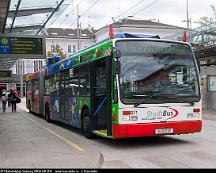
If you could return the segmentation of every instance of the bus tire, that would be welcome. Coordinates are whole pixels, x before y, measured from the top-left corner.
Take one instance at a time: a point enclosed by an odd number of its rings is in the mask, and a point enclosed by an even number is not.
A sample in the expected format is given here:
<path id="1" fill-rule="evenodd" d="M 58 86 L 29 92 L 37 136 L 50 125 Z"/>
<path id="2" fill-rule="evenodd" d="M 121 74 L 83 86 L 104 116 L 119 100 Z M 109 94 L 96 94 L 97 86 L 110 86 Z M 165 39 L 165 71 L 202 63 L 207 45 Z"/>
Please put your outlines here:
<path id="1" fill-rule="evenodd" d="M 89 115 L 88 109 L 86 109 L 83 111 L 82 122 L 82 129 L 84 134 L 86 138 L 92 139 L 94 138 L 94 134 L 92 132 L 92 127 Z"/>
<path id="2" fill-rule="evenodd" d="M 48 123 L 51 123 L 50 114 L 50 110 L 48 105 L 46 105 L 45 110 L 45 118 Z"/>

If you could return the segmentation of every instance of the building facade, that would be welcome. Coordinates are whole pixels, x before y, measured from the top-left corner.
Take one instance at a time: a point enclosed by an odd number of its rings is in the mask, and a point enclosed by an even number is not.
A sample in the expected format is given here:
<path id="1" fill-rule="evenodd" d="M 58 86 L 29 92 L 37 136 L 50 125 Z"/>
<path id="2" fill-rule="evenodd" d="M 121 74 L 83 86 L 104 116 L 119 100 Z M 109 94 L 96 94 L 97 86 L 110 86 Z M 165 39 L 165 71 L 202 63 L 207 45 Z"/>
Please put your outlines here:
<path id="1" fill-rule="evenodd" d="M 112 24 L 112 25 L 114 33 L 122 32 L 134 34 L 148 34 L 159 35 L 161 39 L 162 38 L 182 32 L 182 36 L 185 29 L 185 28 L 180 27 L 161 23 L 148 20 L 137 20 L 127 19 L 123 19 L 121 20 Z M 109 26 L 105 26 L 95 32 L 94 33 L 94 37 L 96 41 L 100 41 L 108 37 L 109 33 Z"/>

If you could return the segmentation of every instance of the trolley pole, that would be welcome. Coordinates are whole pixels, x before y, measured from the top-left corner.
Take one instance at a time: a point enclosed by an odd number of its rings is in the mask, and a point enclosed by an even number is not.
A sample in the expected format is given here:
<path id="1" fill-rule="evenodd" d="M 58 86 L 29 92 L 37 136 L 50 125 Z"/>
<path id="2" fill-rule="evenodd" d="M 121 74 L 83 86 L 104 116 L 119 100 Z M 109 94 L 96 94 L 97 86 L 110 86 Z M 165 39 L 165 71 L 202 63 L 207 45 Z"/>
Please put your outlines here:
<path id="1" fill-rule="evenodd" d="M 80 33 L 79 28 L 79 16 L 80 18 L 79 13 L 78 7 L 79 8 L 77 4 L 77 49 L 79 52 L 79 31 Z"/>
<path id="2" fill-rule="evenodd" d="M 189 17 L 189 13 L 188 4 L 188 0 L 186 2 L 186 9 L 187 7 L 186 11 L 187 9 L 186 15 L 187 29 L 188 31 L 189 29 L 189 24 L 190 22 Z"/>

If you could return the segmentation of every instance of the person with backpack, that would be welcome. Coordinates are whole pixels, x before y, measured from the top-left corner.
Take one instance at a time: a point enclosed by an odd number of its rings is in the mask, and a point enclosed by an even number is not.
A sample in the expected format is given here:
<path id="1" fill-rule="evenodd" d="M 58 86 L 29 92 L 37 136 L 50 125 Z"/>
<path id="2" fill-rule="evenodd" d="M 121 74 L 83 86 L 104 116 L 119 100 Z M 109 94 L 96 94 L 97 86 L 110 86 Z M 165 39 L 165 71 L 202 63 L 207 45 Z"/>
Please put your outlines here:
<path id="1" fill-rule="evenodd" d="M 12 109 L 12 112 L 16 112 L 16 108 L 17 98 L 16 100 L 17 97 L 15 93 L 14 93 L 12 89 L 11 88 L 9 95 L 8 93 L 8 97 L 10 101 Z"/>
<path id="2" fill-rule="evenodd" d="M 7 100 L 6 92 L 2 92 L 1 99 L 3 112 L 7 111 L 6 110 L 6 106 Z"/>

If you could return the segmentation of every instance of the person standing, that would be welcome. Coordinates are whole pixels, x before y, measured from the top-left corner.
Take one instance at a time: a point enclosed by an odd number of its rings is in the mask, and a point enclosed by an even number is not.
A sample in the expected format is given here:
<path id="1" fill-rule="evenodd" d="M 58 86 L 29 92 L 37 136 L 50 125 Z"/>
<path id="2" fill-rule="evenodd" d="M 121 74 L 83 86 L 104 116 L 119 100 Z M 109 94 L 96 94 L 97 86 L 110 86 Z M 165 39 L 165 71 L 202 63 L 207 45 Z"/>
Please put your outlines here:
<path id="1" fill-rule="evenodd" d="M 10 93 L 9 89 L 6 93 L 8 105 L 8 107 L 10 107 L 10 103 L 11 104 L 9 99 L 8 96 Z"/>
<path id="2" fill-rule="evenodd" d="M 12 89 L 11 89 L 9 94 L 8 97 L 10 100 L 11 105 L 12 109 L 12 112 L 16 112 L 16 96 Z"/>
<path id="3" fill-rule="evenodd" d="M 6 111 L 6 107 L 7 99 L 6 92 L 3 92 L 1 97 L 2 107 L 4 113 Z"/>

